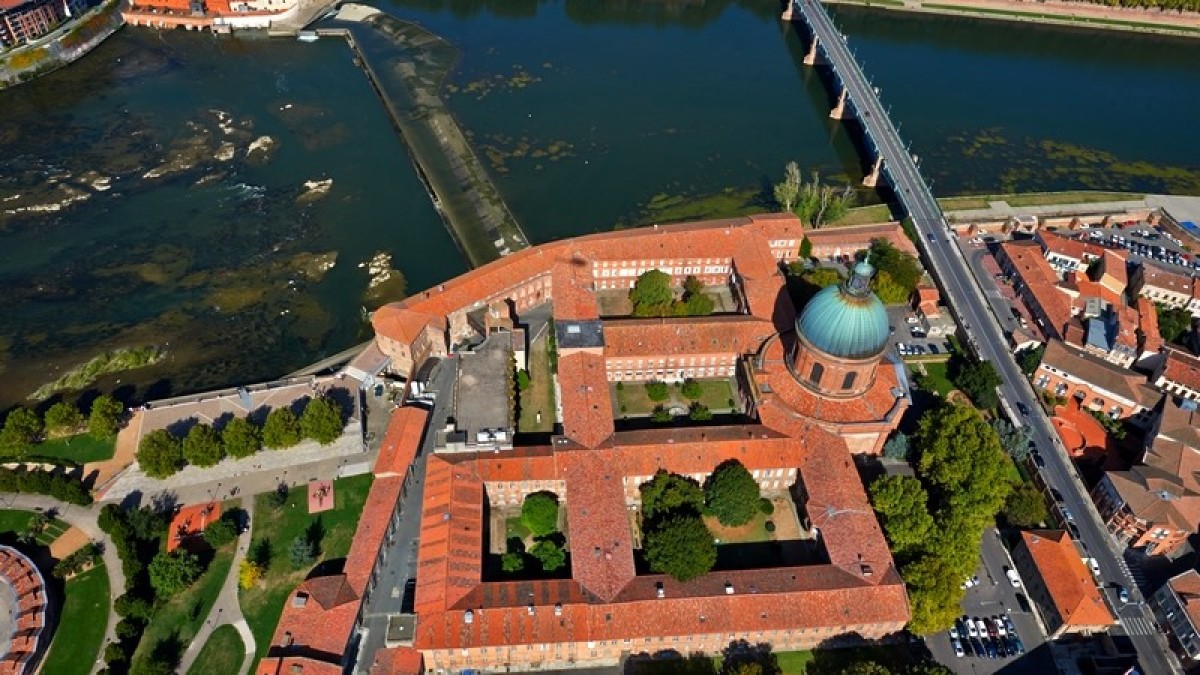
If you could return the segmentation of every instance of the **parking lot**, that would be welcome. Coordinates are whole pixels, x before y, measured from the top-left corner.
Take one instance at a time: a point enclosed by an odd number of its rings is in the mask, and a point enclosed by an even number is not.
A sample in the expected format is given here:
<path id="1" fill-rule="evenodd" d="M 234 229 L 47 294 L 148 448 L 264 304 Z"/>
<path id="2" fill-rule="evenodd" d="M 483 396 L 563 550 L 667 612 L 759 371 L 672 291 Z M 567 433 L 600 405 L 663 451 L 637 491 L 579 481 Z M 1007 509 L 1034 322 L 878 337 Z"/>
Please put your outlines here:
<path id="1" fill-rule="evenodd" d="M 979 583 L 967 589 L 962 604 L 959 625 L 966 628 L 963 618 L 990 620 L 1000 639 L 975 637 L 973 641 L 968 633 L 966 643 L 959 639 L 965 655 L 957 656 L 952 646 L 952 638 L 947 631 L 926 639 L 927 645 L 937 660 L 959 673 L 1055 673 L 1054 661 L 1040 625 L 1024 596 L 1023 587 L 1015 588 L 1005 574 L 1005 569 L 1013 567 L 995 530 L 990 529 L 984 532 L 981 548 L 981 562 L 975 573 Z M 1016 645 L 1009 640 L 1009 622 L 1022 646 L 1023 653 L 1010 656 L 1001 656 L 997 647 L 1001 644 Z M 1000 638 L 994 616 L 1004 625 L 1006 635 Z M 996 657 L 988 656 L 987 643 L 992 643 Z M 969 652 L 968 645 L 976 645 Z M 976 647 L 981 654 L 975 654 Z"/>
<path id="2" fill-rule="evenodd" d="M 1143 222 L 1133 222 L 1122 228 L 1090 228 L 1077 234 L 1080 239 L 1110 248 L 1127 250 L 1134 261 L 1147 261 L 1175 272 L 1192 275 L 1200 273 L 1200 259 L 1184 249 L 1181 241 L 1169 233 Z"/>
<path id="3" fill-rule="evenodd" d="M 887 310 L 891 334 L 889 338 L 889 350 L 901 357 L 949 354 L 949 345 L 945 335 L 933 336 L 926 334 L 912 309 L 907 306 L 889 306 Z"/>

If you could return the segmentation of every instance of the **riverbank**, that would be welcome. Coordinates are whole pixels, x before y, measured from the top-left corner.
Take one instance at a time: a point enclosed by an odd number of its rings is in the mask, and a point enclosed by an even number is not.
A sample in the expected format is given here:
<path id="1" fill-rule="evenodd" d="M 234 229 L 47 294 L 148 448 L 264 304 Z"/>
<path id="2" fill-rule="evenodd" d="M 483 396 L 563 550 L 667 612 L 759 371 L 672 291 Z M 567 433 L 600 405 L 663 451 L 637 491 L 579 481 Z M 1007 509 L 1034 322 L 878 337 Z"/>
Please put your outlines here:
<path id="1" fill-rule="evenodd" d="M 1088 29 L 1113 30 L 1185 37 L 1200 38 L 1200 12 L 1175 13 L 1144 9 L 1120 8 L 1082 2 L 1027 2 L 1020 0 L 951 0 L 937 3 L 914 0 L 824 0 L 828 4 L 840 4 L 870 7 L 914 13 L 924 13 L 1024 23 L 1032 23 Z"/>
<path id="2" fill-rule="evenodd" d="M 122 27 L 125 23 L 120 8 L 120 0 L 107 0 L 72 24 L 59 27 L 52 33 L 28 45 L 16 48 L 0 55 L 0 90 L 26 82 L 64 67 L 83 57 Z"/>

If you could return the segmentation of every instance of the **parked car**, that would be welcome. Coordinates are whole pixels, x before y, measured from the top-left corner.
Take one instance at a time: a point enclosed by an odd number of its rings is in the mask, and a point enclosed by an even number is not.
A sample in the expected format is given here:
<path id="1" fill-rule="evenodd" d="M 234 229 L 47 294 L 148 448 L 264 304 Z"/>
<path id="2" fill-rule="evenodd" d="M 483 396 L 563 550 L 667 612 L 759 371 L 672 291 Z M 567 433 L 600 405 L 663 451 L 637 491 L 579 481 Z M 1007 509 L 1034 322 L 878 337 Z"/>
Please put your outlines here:
<path id="1" fill-rule="evenodd" d="M 1040 454 L 1036 452 L 1031 453 L 1031 456 L 1036 467 L 1040 469 L 1045 467 L 1045 461 Z"/>
<path id="2" fill-rule="evenodd" d="M 964 657 L 964 650 L 959 640 L 956 639 L 951 641 L 952 643 L 952 647 L 955 653 L 956 657 L 960 658 Z"/>
<path id="3" fill-rule="evenodd" d="M 993 641 L 989 640 L 984 641 L 984 646 L 987 654 L 989 658 L 999 658 L 999 653 L 996 646 Z"/>
<path id="4" fill-rule="evenodd" d="M 1011 640 L 1016 651 L 1016 655 L 1021 655 L 1025 653 L 1025 649 L 1023 643 L 1019 638 L 1013 637 Z"/>
<path id="5" fill-rule="evenodd" d="M 1118 598 L 1121 603 L 1129 603 L 1129 594 L 1127 589 L 1124 586 L 1116 585 Z"/>
<path id="6" fill-rule="evenodd" d="M 964 622 L 966 626 L 967 634 L 969 638 L 976 638 L 980 635 L 977 628 L 973 621 L 969 618 L 964 617 L 965 621 Z"/>
<path id="7" fill-rule="evenodd" d="M 1005 569 L 1005 574 L 1013 588 L 1018 588 L 1021 586 L 1021 581 L 1018 573 L 1013 569 L 1006 566 Z"/>
<path id="8" fill-rule="evenodd" d="M 971 637 L 970 642 L 973 651 L 977 656 L 982 657 L 985 655 L 986 651 L 983 643 L 980 639 L 976 637 Z"/>
<path id="9" fill-rule="evenodd" d="M 1011 637 L 1016 637 L 1017 632 L 1014 624 L 1011 619 L 1008 615 L 1004 615 L 1003 620 L 1006 626 L 1008 632 Z"/>
<path id="10" fill-rule="evenodd" d="M 997 627 L 994 622 L 991 618 L 985 618 L 984 622 L 987 629 L 987 634 L 989 638 L 995 638 L 998 636 L 998 632 Z"/>
<path id="11" fill-rule="evenodd" d="M 995 625 L 998 635 L 1002 637 L 1007 635 L 1007 630 L 1002 619 L 998 616 L 993 616 L 991 620 Z"/>
<path id="12" fill-rule="evenodd" d="M 988 633 L 987 626 L 983 619 L 975 616 L 974 621 L 977 629 L 981 638 L 987 637 Z"/>
<path id="13" fill-rule="evenodd" d="M 1050 487 L 1049 490 L 1052 497 L 1056 502 L 1060 502 L 1064 499 L 1062 495 L 1055 487 Z"/>

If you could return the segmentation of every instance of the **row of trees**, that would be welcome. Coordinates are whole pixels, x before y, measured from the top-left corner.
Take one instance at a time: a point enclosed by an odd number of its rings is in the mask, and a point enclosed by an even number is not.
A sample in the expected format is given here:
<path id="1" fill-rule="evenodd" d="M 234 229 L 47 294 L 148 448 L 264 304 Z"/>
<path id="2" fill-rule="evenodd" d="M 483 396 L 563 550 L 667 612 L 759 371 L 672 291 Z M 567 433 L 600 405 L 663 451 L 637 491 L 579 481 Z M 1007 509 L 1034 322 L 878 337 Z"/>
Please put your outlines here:
<path id="1" fill-rule="evenodd" d="M 99 562 L 103 550 L 100 544 L 90 541 L 82 547 L 63 558 L 56 564 L 53 570 L 53 575 L 58 578 L 63 579 L 74 575 Z"/>
<path id="2" fill-rule="evenodd" d="M 983 531 L 991 525 L 1013 488 L 1005 473 L 1007 462 L 996 431 L 973 407 L 944 403 L 924 413 L 910 445 L 915 448 L 916 477 L 888 475 L 873 482 L 869 490 L 873 504 L 888 537 L 898 565 L 908 587 L 913 612 L 909 629 L 918 634 L 931 634 L 948 628 L 958 614 L 963 592 L 959 584 L 975 569 Z"/>
<path id="3" fill-rule="evenodd" d="M 872 289 L 885 304 L 902 304 L 908 302 L 921 279 L 923 270 L 914 256 L 897 248 L 886 239 L 875 239 L 869 248 L 869 261 L 876 270 L 876 274 L 872 281 Z"/>
<path id="4" fill-rule="evenodd" d="M 856 199 L 856 193 L 849 184 L 839 187 L 822 183 L 818 170 L 812 170 L 810 182 L 804 182 L 799 166 L 793 161 L 786 164 L 784 180 L 773 187 L 773 196 L 782 210 L 795 213 L 805 223 L 816 229 L 841 219 L 854 204 Z"/>
<path id="5" fill-rule="evenodd" d="M 28 453 L 47 438 L 77 434 L 85 430 L 96 438 L 109 438 L 116 434 L 124 414 L 124 406 L 110 396 L 102 395 L 94 400 L 86 418 L 76 405 L 63 401 L 55 403 L 41 415 L 29 408 L 17 407 L 9 412 L 0 431 L 0 455 L 12 457 Z"/>
<path id="6" fill-rule="evenodd" d="M 260 428 L 247 418 L 233 417 L 220 431 L 208 424 L 198 423 L 189 429 L 186 436 L 179 438 L 166 429 L 158 429 L 145 435 L 139 445 L 138 462 L 148 476 L 159 479 L 169 477 L 189 464 L 201 467 L 212 467 L 226 457 L 243 458 L 254 454 L 263 448 L 282 449 L 294 446 L 306 438 L 313 439 L 323 445 L 331 443 L 341 436 L 344 426 L 342 409 L 335 401 L 322 397 L 308 399 L 301 416 L 297 416 L 290 408 L 278 408 L 270 411 Z"/>
<path id="7" fill-rule="evenodd" d="M 12 469 L 0 468 L 0 492 L 30 493 L 47 495 L 66 503 L 83 506 L 90 505 L 93 500 L 89 491 L 79 479 L 62 473 L 55 473 L 39 470 L 29 470 L 22 468 Z"/>
<path id="8" fill-rule="evenodd" d="M 565 540 L 558 527 L 560 505 L 555 493 L 543 491 L 527 495 L 522 504 L 520 521 L 534 539 L 533 545 L 527 549 L 523 539 L 516 537 L 510 538 L 507 543 L 507 551 L 502 558 L 502 569 L 506 572 L 513 573 L 525 569 L 529 558 L 537 560 L 544 572 L 553 572 L 565 566 L 566 562 Z"/>
<path id="9" fill-rule="evenodd" d="M 703 486 L 691 478 L 661 470 L 652 479 L 641 486 L 643 551 L 651 570 L 670 575 L 680 581 L 687 581 L 709 572 L 715 564 L 717 555 L 714 538 L 702 519 L 705 515 L 715 517 L 723 526 L 734 527 L 746 524 L 756 515 L 772 508 L 769 502 L 761 497 L 758 483 L 740 462 L 731 459 L 716 467 Z"/>
<path id="10" fill-rule="evenodd" d="M 705 285 L 700 279 L 694 276 L 687 276 L 684 280 L 682 298 L 676 298 L 671 275 L 659 270 L 649 270 L 639 276 L 628 294 L 633 306 L 632 311 L 634 316 L 650 317 L 671 316 L 699 316 L 712 314 L 714 307 L 714 303 L 711 297 L 704 293 Z"/>

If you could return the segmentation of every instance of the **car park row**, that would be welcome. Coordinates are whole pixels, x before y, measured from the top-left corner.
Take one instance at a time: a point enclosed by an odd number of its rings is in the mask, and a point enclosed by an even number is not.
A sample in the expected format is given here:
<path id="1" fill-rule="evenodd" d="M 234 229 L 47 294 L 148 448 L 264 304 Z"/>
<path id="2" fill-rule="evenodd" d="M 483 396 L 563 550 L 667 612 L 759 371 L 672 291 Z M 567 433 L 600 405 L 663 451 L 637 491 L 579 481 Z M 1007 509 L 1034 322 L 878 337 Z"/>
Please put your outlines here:
<path id="1" fill-rule="evenodd" d="M 952 649 L 957 657 L 975 657 L 996 659 L 1017 656 L 1025 653 L 1025 648 L 1010 617 L 1006 614 L 987 617 L 974 617 L 964 616 L 956 620 L 955 624 L 949 631 Z"/>

